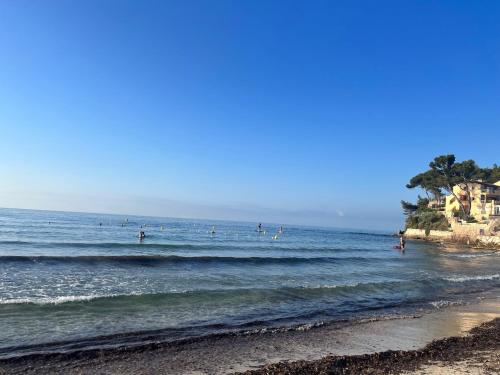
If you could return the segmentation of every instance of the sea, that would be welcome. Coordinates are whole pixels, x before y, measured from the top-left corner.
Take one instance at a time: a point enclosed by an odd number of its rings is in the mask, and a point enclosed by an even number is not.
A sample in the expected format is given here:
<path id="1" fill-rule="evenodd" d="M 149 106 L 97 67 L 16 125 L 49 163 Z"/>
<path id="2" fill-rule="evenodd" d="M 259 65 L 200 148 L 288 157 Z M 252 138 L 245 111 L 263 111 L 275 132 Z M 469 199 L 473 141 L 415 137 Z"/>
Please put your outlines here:
<path id="1" fill-rule="evenodd" d="M 334 322 L 354 322 L 361 319 L 382 319 L 419 314 L 457 304 L 465 304 L 486 298 L 497 298 L 500 294 L 500 253 L 489 250 L 414 241 L 409 241 L 404 252 L 394 249 L 399 240 L 389 232 L 320 228 L 284 225 L 282 233 L 277 233 L 281 224 L 262 223 L 262 231 L 257 230 L 257 223 L 197 220 L 135 216 L 58 212 L 12 209 L 0 209 L 0 358 L 30 354 L 140 345 L 145 343 L 184 340 L 214 334 L 257 334 L 274 330 L 305 329 Z M 144 230 L 145 239 L 137 237 Z"/>

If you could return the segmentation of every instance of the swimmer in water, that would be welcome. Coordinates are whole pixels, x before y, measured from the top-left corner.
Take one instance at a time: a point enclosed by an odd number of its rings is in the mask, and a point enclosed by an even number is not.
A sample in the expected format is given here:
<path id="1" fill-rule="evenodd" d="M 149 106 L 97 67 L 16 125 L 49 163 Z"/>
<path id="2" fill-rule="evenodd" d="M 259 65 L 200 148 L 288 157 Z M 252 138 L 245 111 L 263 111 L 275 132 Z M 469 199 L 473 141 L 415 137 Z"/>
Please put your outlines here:
<path id="1" fill-rule="evenodd" d="M 138 236 L 140 240 L 143 240 L 145 237 L 146 236 L 144 231 L 140 231 Z"/>
<path id="2" fill-rule="evenodd" d="M 279 230 L 278 231 L 279 234 L 282 234 L 283 232 L 283 226 L 280 226 Z"/>
<path id="3" fill-rule="evenodd" d="M 216 233 L 215 226 L 212 226 L 211 234 L 214 235 Z"/>
<path id="4" fill-rule="evenodd" d="M 260 222 L 258 225 L 258 229 L 257 230 L 258 232 L 262 232 L 262 225 Z"/>

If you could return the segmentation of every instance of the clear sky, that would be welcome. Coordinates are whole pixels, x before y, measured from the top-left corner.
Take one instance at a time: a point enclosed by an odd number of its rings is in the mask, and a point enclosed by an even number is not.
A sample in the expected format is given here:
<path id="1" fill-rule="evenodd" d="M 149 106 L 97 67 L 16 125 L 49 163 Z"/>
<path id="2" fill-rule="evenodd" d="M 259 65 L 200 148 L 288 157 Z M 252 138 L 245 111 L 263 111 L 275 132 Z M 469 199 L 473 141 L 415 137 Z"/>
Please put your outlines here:
<path id="1" fill-rule="evenodd" d="M 500 161 L 500 1 L 290 1 L 24 1 L 0 1 L 0 206 L 101 212 L 264 221 L 362 228 L 397 229 L 403 224 L 399 201 L 417 196 L 403 187 L 409 178 L 424 169 L 435 155 L 454 152 L 459 160 L 473 158 L 484 167 Z"/>

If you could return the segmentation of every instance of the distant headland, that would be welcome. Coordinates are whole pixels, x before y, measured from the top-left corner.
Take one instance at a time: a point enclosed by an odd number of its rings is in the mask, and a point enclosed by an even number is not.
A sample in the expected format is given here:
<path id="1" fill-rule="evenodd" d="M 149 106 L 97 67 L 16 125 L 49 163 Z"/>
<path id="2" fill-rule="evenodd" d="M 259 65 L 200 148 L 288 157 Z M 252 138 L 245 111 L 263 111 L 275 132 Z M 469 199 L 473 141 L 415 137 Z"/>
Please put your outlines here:
<path id="1" fill-rule="evenodd" d="M 425 197 L 418 196 L 417 203 L 400 201 L 406 218 L 405 227 L 405 236 L 409 238 L 422 239 L 437 241 L 465 243 L 469 245 L 481 247 L 500 248 L 500 167 L 495 164 L 491 167 L 482 168 L 472 160 L 457 162 L 453 154 L 437 156 L 429 165 L 429 169 L 412 177 L 406 187 L 410 189 L 419 188 L 425 193 Z"/>

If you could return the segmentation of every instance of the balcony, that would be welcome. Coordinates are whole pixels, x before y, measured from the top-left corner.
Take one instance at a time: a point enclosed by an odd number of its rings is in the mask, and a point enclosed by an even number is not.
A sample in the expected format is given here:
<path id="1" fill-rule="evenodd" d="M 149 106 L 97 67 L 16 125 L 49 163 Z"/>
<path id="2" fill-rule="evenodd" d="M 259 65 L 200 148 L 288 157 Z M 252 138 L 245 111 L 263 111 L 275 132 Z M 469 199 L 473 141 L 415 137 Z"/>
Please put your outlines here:
<path id="1" fill-rule="evenodd" d="M 482 186 L 481 189 L 481 196 L 491 197 L 495 197 L 500 198 L 500 187 L 494 186 Z"/>

